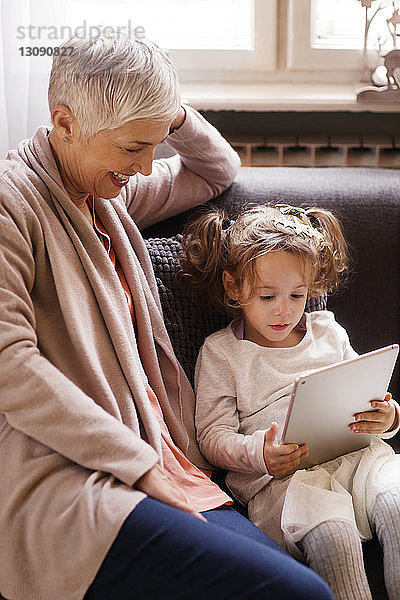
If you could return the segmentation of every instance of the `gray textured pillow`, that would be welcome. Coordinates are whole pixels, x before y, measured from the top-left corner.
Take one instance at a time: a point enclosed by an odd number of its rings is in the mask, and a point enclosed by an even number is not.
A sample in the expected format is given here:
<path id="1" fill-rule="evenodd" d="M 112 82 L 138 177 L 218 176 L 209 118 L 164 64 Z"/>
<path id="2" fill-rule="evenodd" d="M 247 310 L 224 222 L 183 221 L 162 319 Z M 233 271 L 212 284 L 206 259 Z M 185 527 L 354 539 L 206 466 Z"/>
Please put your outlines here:
<path id="1" fill-rule="evenodd" d="M 193 382 L 195 364 L 199 349 L 208 335 L 226 326 L 232 317 L 226 313 L 210 308 L 206 298 L 198 295 L 194 297 L 190 291 L 183 289 L 176 280 L 175 275 L 178 256 L 181 248 L 182 235 L 178 235 L 167 238 L 152 238 L 145 240 L 146 245 L 150 255 L 157 283 L 164 315 L 165 324 L 177 357 L 191 382 Z M 306 311 L 321 310 L 326 309 L 328 297 L 323 296 L 309 300 L 306 307 Z"/>

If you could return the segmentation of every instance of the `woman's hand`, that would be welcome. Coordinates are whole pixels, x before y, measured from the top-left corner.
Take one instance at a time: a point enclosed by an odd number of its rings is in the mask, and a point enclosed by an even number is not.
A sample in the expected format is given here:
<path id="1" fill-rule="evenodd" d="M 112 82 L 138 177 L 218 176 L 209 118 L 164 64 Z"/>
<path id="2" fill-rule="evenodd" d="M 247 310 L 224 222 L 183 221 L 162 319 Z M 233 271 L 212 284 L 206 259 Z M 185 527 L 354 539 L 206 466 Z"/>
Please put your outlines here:
<path id="1" fill-rule="evenodd" d="M 135 484 L 135 488 L 145 493 L 149 496 L 164 503 L 175 507 L 189 513 L 203 521 L 208 520 L 200 513 L 192 509 L 188 503 L 187 499 L 181 488 L 174 483 L 160 466 L 156 464 L 139 479 Z"/>
<path id="2" fill-rule="evenodd" d="M 172 133 L 176 130 L 182 125 L 185 120 L 186 116 L 186 113 L 185 109 L 181 106 L 177 115 L 174 120 L 171 124 L 169 130 L 169 134 Z"/>
<path id="3" fill-rule="evenodd" d="M 278 444 L 277 439 L 278 427 L 277 423 L 272 423 L 270 428 L 266 432 L 264 438 L 264 458 L 270 475 L 275 476 L 281 476 L 295 468 L 303 458 L 309 455 L 308 448 L 306 445 L 290 444 Z"/>
<path id="4" fill-rule="evenodd" d="M 391 401 L 392 397 L 388 392 L 383 400 L 374 400 L 370 402 L 371 406 L 375 410 L 358 413 L 354 416 L 356 422 L 349 425 L 350 429 L 356 433 L 382 434 L 393 428 L 397 419 L 396 409 L 394 403 Z"/>

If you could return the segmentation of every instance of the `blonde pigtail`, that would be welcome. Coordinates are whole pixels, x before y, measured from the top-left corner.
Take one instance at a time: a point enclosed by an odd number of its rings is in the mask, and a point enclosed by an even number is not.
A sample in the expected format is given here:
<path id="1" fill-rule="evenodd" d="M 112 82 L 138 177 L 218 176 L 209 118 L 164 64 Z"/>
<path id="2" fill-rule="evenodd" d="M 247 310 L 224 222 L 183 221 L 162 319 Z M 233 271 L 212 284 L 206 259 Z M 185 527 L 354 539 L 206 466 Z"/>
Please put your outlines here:
<path id="1" fill-rule="evenodd" d="M 305 212 L 312 225 L 320 234 L 320 241 L 318 245 L 318 262 L 317 275 L 314 284 L 316 295 L 325 291 L 329 292 L 337 288 L 342 278 L 343 272 L 347 270 L 349 265 L 348 252 L 348 248 L 341 229 L 341 226 L 337 218 L 329 211 L 318 208 L 309 208 Z"/>
<path id="2" fill-rule="evenodd" d="M 222 273 L 225 267 L 227 251 L 224 227 L 230 221 L 225 212 L 221 210 L 215 210 L 202 216 L 185 228 L 182 241 L 182 250 L 179 257 L 180 267 L 177 274 L 179 280 L 192 290 L 205 292 L 209 299 L 211 304 L 217 307 L 224 306 L 224 298 L 225 294 L 222 281 Z"/>

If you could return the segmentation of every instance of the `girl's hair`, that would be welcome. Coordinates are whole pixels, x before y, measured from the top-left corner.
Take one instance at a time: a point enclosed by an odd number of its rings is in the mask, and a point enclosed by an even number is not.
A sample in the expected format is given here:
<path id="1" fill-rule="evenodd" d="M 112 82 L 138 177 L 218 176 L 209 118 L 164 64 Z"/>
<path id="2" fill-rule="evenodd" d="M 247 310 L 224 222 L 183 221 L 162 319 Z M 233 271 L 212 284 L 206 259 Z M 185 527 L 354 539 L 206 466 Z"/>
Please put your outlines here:
<path id="1" fill-rule="evenodd" d="M 62 44 L 61 48 L 72 47 L 73 51 L 69 54 L 68 48 L 65 55 L 54 55 L 49 83 L 48 96 L 50 112 L 57 105 L 67 105 L 79 123 L 83 138 L 87 139 L 95 135 L 100 130 L 116 128 L 133 119 L 173 120 L 180 109 L 180 92 L 176 71 L 166 54 L 155 44 L 147 40 L 140 40 L 122 33 L 114 33 L 91 38 L 74 37 Z"/>
<path id="2" fill-rule="evenodd" d="M 223 210 L 216 209 L 201 216 L 186 227 L 183 236 L 178 278 L 193 289 L 205 291 L 212 305 L 219 307 L 239 308 L 250 300 L 257 280 L 256 259 L 271 252 L 284 251 L 298 256 L 303 262 L 308 278 L 309 297 L 314 297 L 333 290 L 338 286 L 341 274 L 348 268 L 347 246 L 343 236 L 339 222 L 331 212 L 320 208 L 311 208 L 303 209 L 281 204 L 257 206 L 244 211 L 233 223 Z M 242 292 L 245 281 L 250 287 L 250 294 L 239 303 L 232 304 L 223 286 L 222 277 L 223 270 L 229 272 L 234 280 L 234 287 Z"/>

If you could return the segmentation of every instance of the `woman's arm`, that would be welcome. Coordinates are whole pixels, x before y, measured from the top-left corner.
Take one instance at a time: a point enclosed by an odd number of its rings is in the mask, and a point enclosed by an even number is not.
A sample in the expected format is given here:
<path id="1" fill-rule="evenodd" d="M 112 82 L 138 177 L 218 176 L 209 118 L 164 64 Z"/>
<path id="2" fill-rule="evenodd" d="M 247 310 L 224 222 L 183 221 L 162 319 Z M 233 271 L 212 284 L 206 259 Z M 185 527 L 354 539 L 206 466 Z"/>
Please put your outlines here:
<path id="1" fill-rule="evenodd" d="M 257 430 L 251 435 L 244 435 L 240 433 L 240 419 L 236 400 L 235 381 L 226 356 L 220 353 L 206 341 L 200 352 L 196 365 L 195 381 L 196 397 L 196 428 L 200 449 L 209 462 L 218 467 L 244 473 L 268 473 L 263 455 L 265 430 Z"/>
<path id="2" fill-rule="evenodd" d="M 182 124 L 167 138 L 169 145 L 179 153 L 171 158 L 154 160 L 152 175 L 144 176 L 138 173 L 134 176 L 126 190 L 126 203 L 128 211 L 138 226 L 144 228 L 204 202 L 218 195 L 231 184 L 240 166 L 240 160 L 237 154 L 216 129 L 191 107 L 185 106 L 186 116 Z"/>
<path id="3" fill-rule="evenodd" d="M 35 249 L 33 239 L 40 239 L 40 224 L 27 204 L 23 209 L 9 198 L 0 198 L 0 411 L 12 427 L 80 465 L 89 469 L 110 473 L 128 485 L 132 485 L 158 462 L 158 455 L 152 448 L 130 429 L 99 406 L 41 354 L 37 344 L 35 311 L 31 296 L 35 280 Z M 60 344 L 60 352 L 65 351 Z"/>

